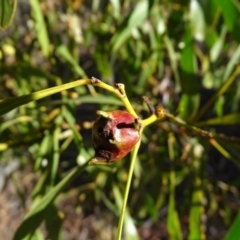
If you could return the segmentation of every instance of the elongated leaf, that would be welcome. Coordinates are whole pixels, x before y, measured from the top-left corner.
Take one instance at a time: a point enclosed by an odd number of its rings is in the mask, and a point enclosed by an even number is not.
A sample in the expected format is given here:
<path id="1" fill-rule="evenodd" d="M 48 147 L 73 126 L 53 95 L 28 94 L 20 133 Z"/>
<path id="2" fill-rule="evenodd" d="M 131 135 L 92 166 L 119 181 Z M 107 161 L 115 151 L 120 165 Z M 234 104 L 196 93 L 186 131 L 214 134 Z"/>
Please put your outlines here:
<path id="1" fill-rule="evenodd" d="M 11 72 L 13 77 L 14 75 L 15 77 L 19 74 L 23 76 L 24 78 L 28 78 L 34 76 L 35 76 L 38 78 L 42 78 L 52 82 L 55 84 L 61 81 L 59 77 L 48 72 L 43 69 L 36 67 L 24 62 L 25 63 L 18 62 L 16 66 L 12 65 L 10 66 L 2 64 L 0 70 L 0 74 L 2 75 L 7 72 Z"/>
<path id="2" fill-rule="evenodd" d="M 54 132 L 53 137 L 53 157 L 51 165 L 51 169 L 50 180 L 52 185 L 54 185 L 55 181 L 56 181 L 57 173 L 59 165 L 60 152 L 59 151 L 59 141 L 58 137 L 61 130 L 60 126 L 57 126 Z"/>
<path id="3" fill-rule="evenodd" d="M 92 95 L 79 96 L 81 97 L 74 99 L 68 99 L 50 100 L 49 101 L 47 100 L 45 101 L 40 103 L 40 105 L 52 105 L 50 106 L 62 104 L 71 103 L 71 102 L 77 105 L 83 104 L 86 103 L 93 103 L 106 105 L 123 106 L 123 105 L 122 101 L 117 98 L 112 96 L 109 96 L 98 94 L 96 96 L 92 97 Z"/>
<path id="4" fill-rule="evenodd" d="M 117 19 L 121 17 L 121 13 L 120 12 L 121 8 L 121 4 L 119 0 L 110 0 L 111 3 L 113 7 L 113 16 Z"/>
<path id="5" fill-rule="evenodd" d="M 233 223 L 227 234 L 224 239 L 225 240 L 231 240 L 236 239 L 237 236 L 240 236 L 240 214 L 239 212 Z"/>
<path id="6" fill-rule="evenodd" d="M 168 208 L 167 225 L 168 231 L 170 236 L 172 240 L 178 240 L 182 239 L 182 234 L 181 227 L 179 219 L 178 214 L 175 207 L 175 172 L 171 171 L 170 174 L 170 195 Z"/>
<path id="7" fill-rule="evenodd" d="M 225 27 L 223 24 L 222 30 L 220 36 L 214 44 L 210 50 L 210 58 L 211 62 L 215 62 L 219 57 L 222 51 L 222 49 L 224 45 L 225 38 L 227 31 L 226 25 Z"/>
<path id="8" fill-rule="evenodd" d="M 28 116 L 20 116 L 20 117 L 10 120 L 6 121 L 8 122 L 1 123 L 0 128 L 0 132 L 2 132 L 7 129 L 12 125 L 19 123 L 28 122 L 32 121 L 32 118 Z"/>
<path id="9" fill-rule="evenodd" d="M 196 74 L 196 58 L 194 48 L 194 41 L 192 37 L 192 34 L 190 30 L 187 30 L 187 32 L 185 38 L 185 46 L 182 51 L 181 55 L 181 59 L 180 66 L 181 70 L 180 72 L 182 88 L 185 93 L 190 94 L 196 94 L 198 91 L 197 79 Z"/>
<path id="10" fill-rule="evenodd" d="M 65 106 L 62 109 L 62 113 L 64 118 L 65 118 L 68 123 L 74 134 L 74 138 L 76 145 L 80 147 L 82 144 L 82 138 L 80 134 L 77 130 L 74 125 L 75 123 L 75 119 L 74 117 Z"/>
<path id="11" fill-rule="evenodd" d="M 182 94 L 179 104 L 178 108 L 179 112 L 179 116 L 183 119 L 187 120 L 188 121 L 192 119 L 196 113 L 197 112 L 200 101 L 200 97 L 199 94 L 190 95 L 186 94 Z"/>
<path id="12" fill-rule="evenodd" d="M 206 22 L 210 27 L 211 25 L 215 19 L 217 14 L 219 10 L 219 8 L 217 4 L 218 1 L 212 1 L 198 0 L 198 1 L 201 6 L 204 13 L 204 18 Z"/>
<path id="13" fill-rule="evenodd" d="M 79 80 L 77 81 L 76 81 L 59 86 L 50 88 L 32 93 L 24 96 L 17 97 L 4 99 L 4 100 L 0 102 L 0 116 L 18 107 L 33 101 L 35 101 L 54 94 L 60 92 L 64 90 L 70 89 L 75 87 L 84 85 L 89 84 L 91 84 L 90 80 Z"/>
<path id="14" fill-rule="evenodd" d="M 196 39 L 200 41 L 204 40 L 205 36 L 205 21 L 203 11 L 201 6 L 197 0 L 191 0 L 190 3 L 190 21 L 192 26 L 192 30 L 195 38 Z"/>
<path id="15" fill-rule="evenodd" d="M 51 207 L 49 207 L 47 212 L 46 214 L 46 218 L 45 222 L 46 228 L 48 232 L 48 238 L 52 240 L 57 240 L 61 239 L 60 235 L 62 230 L 61 227 L 63 219 L 59 217 L 58 210 L 54 205 L 51 205 Z"/>
<path id="16" fill-rule="evenodd" d="M 216 1 L 216 2 L 221 9 L 223 14 L 224 19 L 229 30 L 232 31 L 234 27 L 234 26 L 237 21 L 239 17 L 239 13 L 237 9 L 233 3 L 232 1 L 226 0 L 222 0 L 220 1 Z"/>
<path id="17" fill-rule="evenodd" d="M 201 229 L 201 216 L 203 212 L 203 207 L 202 203 L 203 195 L 202 191 L 200 187 L 201 180 L 198 177 L 196 180 L 196 188 L 193 193 L 192 196 L 192 200 L 190 212 L 189 227 L 189 234 L 188 238 L 189 240 L 196 239 L 206 239 L 203 237 L 203 233 Z"/>
<path id="18" fill-rule="evenodd" d="M 136 5 L 134 9 L 131 13 L 127 19 L 122 25 L 122 26 L 117 34 L 112 37 L 111 41 L 113 48 L 113 52 L 116 52 L 122 45 L 127 39 L 130 36 L 133 29 L 141 25 L 144 20 L 146 19 L 149 9 L 149 1 L 147 0 L 142 0 Z"/>
<path id="19" fill-rule="evenodd" d="M 48 180 L 48 175 L 49 177 L 48 171 L 44 171 L 42 175 L 41 174 L 40 178 L 34 187 L 33 192 L 32 190 L 32 194 L 31 194 L 33 199 L 36 199 L 38 195 L 43 195 L 43 190 L 45 187 L 43 186 L 47 184 L 46 183 Z"/>
<path id="20" fill-rule="evenodd" d="M 16 232 L 13 240 L 17 240 L 22 239 L 30 233 L 33 233 L 44 219 L 44 215 L 48 208 L 52 203 L 65 186 L 76 177 L 77 177 L 79 173 L 84 170 L 85 166 L 86 167 L 87 163 L 83 164 L 85 165 L 75 167 L 67 176 L 63 178 L 61 182 L 60 182 L 54 187 L 36 204 L 34 208 L 30 210 L 25 219 L 19 227 Z M 30 230 L 29 226 L 31 226 Z"/>
<path id="21" fill-rule="evenodd" d="M 205 112 L 209 109 L 219 96 L 223 95 L 229 88 L 234 81 L 235 81 L 237 77 L 240 72 L 240 65 L 238 65 L 235 69 L 235 70 L 231 75 L 223 84 L 219 89 L 209 100 L 200 110 L 194 120 L 195 121 L 196 121 L 202 117 Z"/>
<path id="22" fill-rule="evenodd" d="M 57 48 L 56 52 L 65 60 L 72 65 L 74 69 L 79 75 L 80 76 L 84 78 L 87 78 L 87 76 L 83 69 L 80 67 L 77 61 L 72 55 L 69 50 L 65 45 L 61 45 Z"/>
<path id="23" fill-rule="evenodd" d="M 236 65 L 240 60 L 240 45 L 239 45 L 236 50 L 237 51 L 234 51 L 233 55 L 231 55 L 230 61 L 228 63 L 226 67 L 226 69 L 224 73 L 223 80 L 227 80 L 229 77 L 231 73 L 234 69 L 234 68 Z"/>
<path id="24" fill-rule="evenodd" d="M 194 50 L 194 42 L 190 30 L 188 30 L 186 35 L 185 38 L 185 46 L 182 52 L 180 67 L 181 84 L 183 92 L 180 102 L 179 107 L 180 117 L 183 119 L 191 120 L 191 119 L 195 114 L 198 109 L 199 104 L 198 83 L 196 75 L 196 58 Z"/>
<path id="25" fill-rule="evenodd" d="M 239 167 L 240 167 L 240 162 L 239 157 L 240 153 L 239 149 L 239 145 L 237 146 L 234 144 L 226 142 L 228 141 L 223 141 L 214 139 L 210 139 L 209 141 L 211 145 L 215 147 L 225 158 L 230 160 L 234 163 Z"/>
<path id="26" fill-rule="evenodd" d="M 4 28 L 8 27 L 12 20 L 15 12 L 16 6 L 16 0 L 1 0 L 0 3 L 0 30 L 1 28 L 5 29 Z"/>
<path id="27" fill-rule="evenodd" d="M 212 125 L 227 125 L 240 124 L 240 113 L 233 113 L 231 114 L 225 115 L 220 117 L 209 119 L 207 121 L 196 123 L 197 126 Z"/>
<path id="28" fill-rule="evenodd" d="M 145 195 L 145 202 L 144 207 L 149 213 L 153 221 L 157 221 L 158 217 L 158 212 L 156 210 L 155 206 L 154 202 L 155 203 L 151 195 L 147 193 Z"/>
<path id="29" fill-rule="evenodd" d="M 41 47 L 42 51 L 45 56 L 48 56 L 49 54 L 50 47 L 50 43 L 48 35 L 47 28 L 45 23 L 44 18 L 39 0 L 31 0 L 28 2 L 30 2 L 32 9 L 32 15 L 35 21 L 35 28 L 38 40 Z"/>
<path id="30" fill-rule="evenodd" d="M 35 164 L 34 169 L 37 170 L 40 168 L 43 158 L 50 152 L 52 148 L 52 144 L 53 140 L 52 135 L 50 132 L 47 132 L 42 140 L 42 141 L 39 146 L 38 154 L 39 154 L 35 162 Z"/>
<path id="31" fill-rule="evenodd" d="M 168 52 L 168 54 L 170 59 L 171 65 L 174 74 L 175 80 L 176 78 L 176 84 L 175 89 L 178 93 L 181 89 L 180 78 L 179 73 L 177 67 L 178 69 L 178 55 L 174 48 L 174 44 L 172 40 L 166 34 L 163 38 L 164 43 Z"/>

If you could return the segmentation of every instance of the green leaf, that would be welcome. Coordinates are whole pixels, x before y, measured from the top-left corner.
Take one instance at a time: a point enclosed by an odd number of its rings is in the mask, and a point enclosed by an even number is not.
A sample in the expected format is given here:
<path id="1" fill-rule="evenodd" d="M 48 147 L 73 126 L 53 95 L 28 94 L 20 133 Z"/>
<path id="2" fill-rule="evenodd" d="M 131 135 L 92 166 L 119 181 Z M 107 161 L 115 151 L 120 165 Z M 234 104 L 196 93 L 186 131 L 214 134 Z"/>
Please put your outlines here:
<path id="1" fill-rule="evenodd" d="M 35 199 L 39 196 L 37 195 L 42 195 L 45 193 L 43 193 L 45 189 L 45 186 L 49 183 L 47 183 L 48 181 L 49 171 L 44 171 L 40 177 L 40 178 L 34 187 L 34 189 L 33 189 L 31 194 L 33 199 Z"/>
<path id="2" fill-rule="evenodd" d="M 205 23 L 204 14 L 201 6 L 197 0 L 191 0 L 190 5 L 190 14 L 189 12 L 190 21 L 192 28 L 193 33 L 196 40 L 203 41 L 205 37 Z"/>
<path id="3" fill-rule="evenodd" d="M 55 205 L 52 204 L 48 209 L 47 213 L 46 211 L 46 216 L 45 225 L 48 232 L 48 239 L 54 240 L 58 240 L 62 238 L 60 238 L 62 223 L 63 219 L 59 217 L 58 210 Z"/>
<path id="4" fill-rule="evenodd" d="M 197 93 L 198 92 L 198 88 L 196 72 L 196 58 L 194 48 L 194 41 L 192 37 L 190 29 L 189 31 L 188 29 L 185 39 L 184 43 L 185 45 L 182 51 L 181 55 L 180 70 L 181 84 L 183 92 L 192 95 Z"/>
<path id="5" fill-rule="evenodd" d="M 179 116 L 183 119 L 190 121 L 197 111 L 199 106 L 199 99 L 200 99 L 198 91 L 198 80 L 196 74 L 196 58 L 194 48 L 194 40 L 193 40 L 191 31 L 188 28 L 185 38 L 185 47 L 183 48 L 181 56 L 180 69 L 181 85 L 183 93 L 181 97 L 181 98 L 178 109 L 180 112 Z"/>
<path id="6" fill-rule="evenodd" d="M 3 28 L 3 29 L 8 27 L 10 24 L 13 18 L 16 8 L 16 0 L 1 0 L 0 3 L 0 29 Z"/>
<path id="7" fill-rule="evenodd" d="M 158 212 L 157 212 L 155 207 L 155 203 L 151 195 L 147 193 L 146 193 L 145 197 L 145 201 L 144 208 L 146 208 L 146 209 L 150 215 L 152 219 L 152 220 L 156 222 L 158 218 Z"/>
<path id="8" fill-rule="evenodd" d="M 119 29 L 120 29 L 113 37 L 111 40 L 111 43 L 113 47 L 113 52 L 116 52 L 122 45 L 127 39 L 130 36 L 133 29 L 141 25 L 142 23 L 146 18 L 148 14 L 149 8 L 149 1 L 147 0 L 142 0 L 135 6 L 133 11 L 130 14 L 126 20 L 127 21 L 124 21 L 122 25 Z"/>
<path id="9" fill-rule="evenodd" d="M 239 167 L 240 167 L 240 163 L 239 158 L 240 153 L 239 144 L 232 143 L 226 140 L 218 140 L 211 138 L 213 139 L 209 139 L 210 144 L 218 150 L 225 158 L 230 160 Z"/>
<path id="10" fill-rule="evenodd" d="M 223 14 L 224 20 L 229 30 L 232 31 L 234 27 L 234 26 L 237 21 L 239 17 L 239 13 L 237 9 L 234 5 L 232 1 L 230 0 L 223 0 L 219 1 L 215 1 L 221 9 Z"/>
<path id="11" fill-rule="evenodd" d="M 213 1 L 215 0 L 211 1 L 199 0 L 198 1 L 200 4 L 202 8 L 204 13 L 204 17 L 206 22 L 210 27 L 211 25 L 214 21 L 216 21 L 216 16 L 218 13 L 218 8 L 219 10 L 217 3 L 219 1 Z"/>
<path id="12" fill-rule="evenodd" d="M 196 180 L 196 185 L 194 191 L 192 195 L 192 201 L 190 210 L 189 227 L 189 234 L 188 238 L 189 240 L 196 239 L 206 239 L 204 238 L 203 238 L 203 234 L 201 228 L 201 216 L 203 212 L 203 207 L 202 203 L 203 195 L 200 184 L 201 184 L 201 181 L 198 177 Z"/>
<path id="13" fill-rule="evenodd" d="M 124 106 L 123 102 L 114 96 L 97 94 L 96 96 L 88 95 L 81 96 L 75 99 L 67 99 L 67 98 L 56 100 L 49 100 L 43 101 L 38 105 L 43 106 L 50 105 L 52 106 L 62 104 L 68 104 L 72 103 L 76 105 L 84 104 L 85 103 L 89 103 L 87 104 L 93 103 L 111 106 Z"/>
<path id="14" fill-rule="evenodd" d="M 113 13 L 112 13 L 115 18 L 117 19 L 121 18 L 121 10 L 120 12 L 121 8 L 121 4 L 119 0 L 110 0 L 111 3 L 113 8 Z"/>
<path id="15" fill-rule="evenodd" d="M 195 115 L 198 109 L 199 104 L 200 100 L 200 98 L 199 94 L 191 95 L 186 94 L 182 94 L 179 104 L 178 109 L 180 118 L 188 121 L 192 119 Z"/>
<path id="16" fill-rule="evenodd" d="M 240 124 L 240 113 L 230 113 L 232 114 L 225 115 L 220 117 L 209 119 L 203 122 L 200 122 L 196 123 L 196 126 L 214 125 L 227 125 Z"/>
<path id="17" fill-rule="evenodd" d="M 69 174 L 65 177 L 54 187 L 35 205 L 33 209 L 30 210 L 30 211 L 25 218 L 25 219 L 21 224 L 17 230 L 14 236 L 14 240 L 17 240 L 22 239 L 30 233 L 34 233 L 37 228 L 41 223 L 43 220 L 47 210 L 49 206 L 50 206 L 57 196 L 69 182 L 73 180 L 80 173 L 84 170 L 87 165 L 87 163 L 83 164 L 85 165 L 75 167 Z"/>
<path id="18" fill-rule="evenodd" d="M 238 214 L 230 228 L 227 234 L 224 239 L 225 240 L 231 240 L 236 239 L 236 236 L 240 236 L 240 213 L 238 213 Z"/>
<path id="19" fill-rule="evenodd" d="M 0 102 L 0 116 L 18 107 L 23 105 L 43 98 L 60 92 L 64 90 L 70 89 L 76 87 L 88 84 L 91 84 L 90 80 L 80 80 L 76 81 L 58 86 L 39 91 L 26 95 L 18 97 L 10 98 L 5 99 Z"/>
<path id="20" fill-rule="evenodd" d="M 51 151 L 52 147 L 53 138 L 51 133 L 50 132 L 46 132 L 44 138 L 43 137 L 42 141 L 39 146 L 38 155 L 37 160 L 36 158 L 34 169 L 37 170 L 40 168 L 43 158 Z"/>
<path id="21" fill-rule="evenodd" d="M 74 138 L 76 145 L 80 147 L 82 144 L 82 138 L 78 130 L 76 129 L 74 123 L 75 125 L 75 120 L 76 120 L 73 114 L 71 114 L 71 113 L 66 106 L 63 106 L 62 109 L 62 113 L 65 120 L 66 118 L 66 120 L 70 127 L 73 132 L 74 136 Z"/>
<path id="22" fill-rule="evenodd" d="M 158 62 L 158 55 L 156 53 L 152 53 L 154 54 L 151 54 L 144 65 L 142 72 L 138 80 L 138 83 L 134 90 L 138 92 L 138 94 L 144 94 L 144 86 L 145 86 L 147 81 L 154 71 L 155 68 L 156 70 L 156 66 Z"/>
<path id="23" fill-rule="evenodd" d="M 169 55 L 171 65 L 174 75 L 174 76 L 176 80 L 176 84 L 175 88 L 176 92 L 179 92 L 181 89 L 180 78 L 179 73 L 177 67 L 178 69 L 178 55 L 174 48 L 174 44 L 172 40 L 171 40 L 167 34 L 166 33 L 163 37 L 163 40 Z"/>
<path id="24" fill-rule="evenodd" d="M 225 38 L 227 31 L 226 26 L 223 25 L 220 37 L 219 37 L 210 50 L 210 58 L 211 62 L 215 62 L 219 57 L 222 51 L 223 45 L 224 47 Z"/>
<path id="25" fill-rule="evenodd" d="M 226 70 L 224 72 L 223 80 L 227 80 L 228 79 L 230 75 L 237 63 L 239 63 L 240 59 L 240 44 L 231 56 L 230 60 L 227 65 L 226 68 Z"/>
<path id="26" fill-rule="evenodd" d="M 28 116 L 20 116 L 20 117 L 8 120 L 8 121 L 2 123 L 1 121 L 0 129 L 0 133 L 1 133 L 6 130 L 11 126 L 19 123 L 29 122 L 32 121 L 32 118 Z"/>
<path id="27" fill-rule="evenodd" d="M 60 45 L 56 50 L 57 54 L 65 60 L 70 64 L 71 64 L 74 69 L 75 72 L 80 76 L 84 78 L 87 78 L 87 76 L 83 69 L 79 66 L 78 62 L 72 55 L 68 48 L 64 45 Z"/>
<path id="28" fill-rule="evenodd" d="M 175 207 L 175 172 L 171 171 L 170 174 L 170 195 L 168 205 L 167 227 L 170 237 L 170 239 L 174 240 L 178 240 L 182 239 L 182 234 L 181 227 L 179 219 L 178 214 Z"/>
<path id="29" fill-rule="evenodd" d="M 59 127 L 58 125 L 54 131 L 53 136 L 53 158 L 51 163 L 51 167 L 50 180 L 52 185 L 54 185 L 55 181 L 56 181 L 57 175 L 59 164 L 60 155 L 59 146 L 59 138 L 58 138 L 61 131 L 60 125 Z M 61 117 L 60 115 L 59 117 Z"/>
<path id="30" fill-rule="evenodd" d="M 234 71 L 231 75 L 222 85 L 219 89 L 209 100 L 200 110 L 194 120 L 195 121 L 196 121 L 201 118 L 206 111 L 211 107 L 214 102 L 215 104 L 216 99 L 218 98 L 226 92 L 234 81 L 236 80 L 238 75 L 240 72 L 240 65 L 237 65 Z"/>
<path id="31" fill-rule="evenodd" d="M 48 56 L 50 52 L 50 43 L 48 35 L 47 28 L 45 23 L 43 14 L 39 0 L 29 0 L 30 3 L 32 11 L 32 17 L 34 18 L 35 22 L 35 28 L 38 40 L 43 53 L 46 56 Z"/>

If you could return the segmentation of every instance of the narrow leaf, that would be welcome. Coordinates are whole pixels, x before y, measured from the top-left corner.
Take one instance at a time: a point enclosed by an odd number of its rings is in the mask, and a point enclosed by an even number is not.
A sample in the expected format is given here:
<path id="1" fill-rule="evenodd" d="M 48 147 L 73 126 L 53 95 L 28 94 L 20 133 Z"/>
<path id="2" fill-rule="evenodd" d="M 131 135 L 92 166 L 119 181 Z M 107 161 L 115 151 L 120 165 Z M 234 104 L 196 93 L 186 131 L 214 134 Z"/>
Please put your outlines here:
<path id="1" fill-rule="evenodd" d="M 230 228 L 227 234 L 224 239 L 225 240 L 231 240 L 236 239 L 237 236 L 240 236 L 240 213 L 238 213 L 238 214 Z"/>
<path id="2" fill-rule="evenodd" d="M 220 117 L 209 119 L 203 122 L 200 122 L 196 123 L 196 126 L 213 125 L 227 125 L 240 124 L 240 113 L 234 113 L 226 115 Z"/>
<path id="3" fill-rule="evenodd" d="M 80 76 L 84 78 L 87 78 L 87 76 L 83 69 L 79 66 L 78 62 L 72 55 L 68 48 L 64 45 L 60 45 L 57 49 L 56 51 L 58 54 L 60 56 L 70 64 L 71 64 L 75 71 Z"/>
<path id="4" fill-rule="evenodd" d="M 26 95 L 18 97 L 4 99 L 4 100 L 0 102 L 0 116 L 18 107 L 33 101 L 35 101 L 62 91 L 65 90 L 70 89 L 75 87 L 84 85 L 89 84 L 91 84 L 90 80 L 79 80 L 77 81 L 76 81 L 58 86 L 39 91 Z"/>
<path id="5" fill-rule="evenodd" d="M 224 142 L 219 140 L 217 141 L 218 140 L 211 138 L 213 139 L 209 139 L 210 144 L 218 150 L 224 157 L 230 160 L 234 163 L 239 167 L 240 167 L 239 155 L 239 151 L 235 151 L 239 149 L 239 148 L 232 144 L 228 144 L 225 140 Z M 238 154 L 235 153 L 238 152 Z M 224 148 L 223 146 L 224 144 Z"/>
<path id="6" fill-rule="evenodd" d="M 221 9 L 222 11 L 225 22 L 228 27 L 229 30 L 232 31 L 234 27 L 234 26 L 237 21 L 239 17 L 239 13 L 236 8 L 232 1 L 228 0 L 222 0 L 220 1 L 216 1 L 216 2 Z"/>
<path id="7" fill-rule="evenodd" d="M 204 14 L 201 6 L 197 0 L 191 0 L 190 3 L 190 14 L 189 12 L 190 21 L 192 28 L 192 30 L 194 34 L 194 38 L 200 41 L 203 41 L 205 37 L 205 23 Z"/>
<path id="8" fill-rule="evenodd" d="M 66 185 L 76 177 L 77 177 L 80 172 L 84 170 L 87 164 L 88 163 L 84 164 L 85 165 L 75 167 L 69 174 L 65 177 L 43 197 L 27 215 L 25 219 L 19 227 L 16 232 L 13 240 L 17 240 L 22 239 L 31 232 L 33 233 L 37 228 L 43 220 L 45 212 L 47 209 Z M 29 226 L 31 226 L 31 229 L 29 229 Z"/>
<path id="9" fill-rule="evenodd" d="M 209 109 L 216 100 L 217 99 L 226 92 L 237 77 L 240 72 L 240 65 L 238 65 L 235 69 L 235 70 L 231 75 L 223 84 L 219 89 L 209 100 L 200 110 L 194 120 L 195 121 L 196 121 L 202 117 L 205 112 Z"/>
<path id="10" fill-rule="evenodd" d="M 202 203 L 203 195 L 202 191 L 200 187 L 201 182 L 200 178 L 197 178 L 196 180 L 195 189 L 192 195 L 192 200 L 190 212 L 189 227 L 189 234 L 188 238 L 189 240 L 196 239 L 206 239 L 203 237 L 203 233 L 201 229 L 201 216 L 203 212 L 203 207 Z"/>
<path id="11" fill-rule="evenodd" d="M 112 46 L 113 44 L 113 52 L 116 52 L 122 45 L 127 39 L 130 36 L 133 29 L 141 25 L 142 23 L 146 18 L 148 13 L 149 7 L 149 1 L 145 0 L 143 0 L 139 2 L 138 3 L 130 14 L 126 21 L 124 22 L 120 28 L 120 30 L 115 34 L 111 40 Z"/>
<path id="12" fill-rule="evenodd" d="M 16 8 L 16 0 L 1 0 L 0 3 L 0 29 L 3 28 L 3 29 L 8 27 L 10 24 L 13 18 Z"/>
<path id="13" fill-rule="evenodd" d="M 49 54 L 50 47 L 50 43 L 48 35 L 47 29 L 44 18 L 43 14 L 39 0 L 31 0 L 29 1 L 32 8 L 32 17 L 34 18 L 35 22 L 35 28 L 38 40 L 41 47 L 42 51 L 45 56 L 48 56 Z"/>
<path id="14" fill-rule="evenodd" d="M 179 219 L 178 214 L 175 207 L 175 172 L 171 171 L 170 174 L 170 195 L 168 208 L 167 225 L 168 230 L 170 237 L 170 239 L 174 240 L 178 240 L 182 239 L 182 234 L 181 227 Z"/>

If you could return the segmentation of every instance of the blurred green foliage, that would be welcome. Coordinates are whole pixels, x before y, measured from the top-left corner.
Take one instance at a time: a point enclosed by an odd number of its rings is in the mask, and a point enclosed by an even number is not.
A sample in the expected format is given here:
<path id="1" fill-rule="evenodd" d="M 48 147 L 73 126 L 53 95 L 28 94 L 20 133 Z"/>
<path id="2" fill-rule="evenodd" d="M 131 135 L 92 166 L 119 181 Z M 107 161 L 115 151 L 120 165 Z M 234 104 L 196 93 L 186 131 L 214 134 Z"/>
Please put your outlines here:
<path id="1" fill-rule="evenodd" d="M 125 239 L 149 239 L 153 236 L 163 239 L 221 239 L 239 235 L 240 219 L 238 213 L 239 206 L 240 140 L 240 30 L 240 3 L 236 0 L 220 0 L 161 1 L 153 0 L 126 1 L 115 0 L 93 1 L 71 0 L 64 1 L 30 0 L 18 0 L 16 12 L 13 22 L 7 29 L 0 31 L 0 98 L 6 100 L 70 82 L 76 79 L 96 77 L 111 85 L 119 82 L 125 84 L 127 94 L 138 114 L 143 118 L 149 115 L 146 107 L 142 102 L 142 95 L 147 96 L 154 106 L 161 105 L 175 116 L 187 122 L 190 127 L 199 126 L 205 131 L 215 133 L 214 137 L 168 121 L 158 122 L 150 126 L 144 133 L 134 172 L 134 177 L 128 202 L 128 210 L 125 227 Z M 84 86 L 52 95 L 37 101 L 32 101 L 3 115 L 0 120 L 0 147 L 1 165 L 8 165 L 16 158 L 20 167 L 12 173 L 8 180 L 13 182 L 19 172 L 36 175 L 37 179 L 31 191 L 32 203 L 25 205 L 29 196 L 25 194 L 19 179 L 16 188 L 23 208 L 26 212 L 26 218 L 16 232 L 15 239 L 44 239 L 45 235 L 52 239 L 64 239 L 64 219 L 61 214 L 61 202 L 74 192 L 78 199 L 74 209 L 80 209 L 84 217 L 94 213 L 95 206 L 100 206 L 100 216 L 108 209 L 117 223 L 128 173 L 129 156 L 118 163 L 109 167 L 85 167 L 85 162 L 91 158 L 94 153 L 91 143 L 91 125 L 95 118 L 97 109 L 123 109 L 121 101 L 103 89 L 95 89 L 91 86 Z M 4 17 L 3 7 L 11 8 L 2 1 L 0 7 L 0 27 L 6 27 L 14 10 L 7 10 L 11 13 Z M 111 237 L 104 237 L 99 234 L 108 225 L 102 220 L 102 228 L 91 238 L 89 234 L 86 239 L 114 239 L 117 224 L 114 224 Z M 39 227 L 41 222 L 45 222 L 45 230 Z M 8 108 L 8 101 L 1 103 L 2 112 L 4 104 Z M 143 233 L 148 228 L 149 233 Z"/>

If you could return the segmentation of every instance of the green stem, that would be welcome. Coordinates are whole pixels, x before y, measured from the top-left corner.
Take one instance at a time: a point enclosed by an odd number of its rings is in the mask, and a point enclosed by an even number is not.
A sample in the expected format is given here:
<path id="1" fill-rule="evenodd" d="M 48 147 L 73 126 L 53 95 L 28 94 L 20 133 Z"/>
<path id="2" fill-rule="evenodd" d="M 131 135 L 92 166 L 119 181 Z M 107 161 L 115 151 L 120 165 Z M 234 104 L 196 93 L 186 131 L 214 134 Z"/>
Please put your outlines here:
<path id="1" fill-rule="evenodd" d="M 151 115 L 151 116 L 141 121 L 142 122 L 142 126 L 145 127 L 153 123 L 158 120 L 157 116 L 154 114 Z"/>
<path id="2" fill-rule="evenodd" d="M 116 240 L 121 240 L 122 231 L 124 219 L 126 208 L 129 192 L 132 179 L 134 167 L 138 150 L 140 146 L 141 142 L 139 141 L 134 147 L 132 152 L 131 161 L 128 178 L 126 187 L 124 196 L 123 203 L 122 207 L 119 221 L 118 226 L 118 228 Z"/>
<path id="3" fill-rule="evenodd" d="M 199 136 L 212 139 L 212 138 L 217 139 L 223 140 L 228 142 L 232 142 L 238 144 L 240 144 L 240 139 L 236 137 L 228 136 L 227 136 L 223 134 L 219 134 L 210 132 L 206 130 L 204 130 L 195 126 L 190 125 L 186 122 L 179 118 L 172 115 L 168 113 L 165 114 L 165 115 L 169 120 L 175 124 L 175 125 L 184 127 L 184 128 L 192 131 L 193 132 L 194 132 Z"/>
<path id="4" fill-rule="evenodd" d="M 113 87 L 101 81 L 99 81 L 93 84 L 93 85 L 98 87 L 103 88 L 110 92 L 114 93 L 118 98 L 120 98 L 123 103 L 128 111 L 130 113 L 136 117 L 138 117 L 138 116 L 132 106 L 128 99 L 127 94 L 126 96 L 125 88 L 123 84 L 117 84 L 116 87 Z"/>

